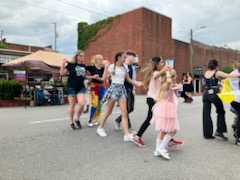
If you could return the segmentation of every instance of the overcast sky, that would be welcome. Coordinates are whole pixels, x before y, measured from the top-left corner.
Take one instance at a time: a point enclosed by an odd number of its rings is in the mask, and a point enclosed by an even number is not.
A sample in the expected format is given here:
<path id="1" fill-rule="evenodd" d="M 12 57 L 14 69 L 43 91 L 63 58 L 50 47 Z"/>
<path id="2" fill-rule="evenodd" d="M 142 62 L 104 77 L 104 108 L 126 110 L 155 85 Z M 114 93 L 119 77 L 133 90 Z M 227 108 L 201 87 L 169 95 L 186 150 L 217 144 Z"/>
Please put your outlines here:
<path id="1" fill-rule="evenodd" d="M 0 0 L 0 29 L 2 33 L 2 38 L 6 38 L 8 43 L 15 43 L 38 46 L 55 46 L 54 23 L 56 23 L 56 28 L 58 36 L 56 40 L 57 44 L 56 48 L 61 53 L 70 56 L 77 50 L 77 26 L 78 22 L 85 22 L 91 24 L 108 17 L 127 12 L 141 7 L 145 7 L 168 17 L 172 18 L 172 35 L 174 39 L 180 40 L 185 42 L 189 42 L 190 34 L 190 30 L 193 29 L 193 39 L 207 44 L 220 47 L 226 44 L 231 48 L 240 50 L 240 15 L 239 10 L 240 4 L 240 0 L 202 0 L 200 1 L 192 0 L 107 0 Z M 200 29 L 198 28 L 205 26 L 207 28 Z"/>

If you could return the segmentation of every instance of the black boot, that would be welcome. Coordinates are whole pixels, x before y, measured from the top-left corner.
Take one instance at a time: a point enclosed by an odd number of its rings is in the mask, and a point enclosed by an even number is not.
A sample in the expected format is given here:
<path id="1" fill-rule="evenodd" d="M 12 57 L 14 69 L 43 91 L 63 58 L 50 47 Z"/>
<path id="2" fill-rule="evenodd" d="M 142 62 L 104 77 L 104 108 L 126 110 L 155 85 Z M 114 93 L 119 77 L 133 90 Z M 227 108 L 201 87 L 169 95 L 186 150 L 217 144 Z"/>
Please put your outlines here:
<path id="1" fill-rule="evenodd" d="M 87 105 L 87 109 L 83 112 L 85 113 L 88 113 L 89 111 L 89 105 Z"/>

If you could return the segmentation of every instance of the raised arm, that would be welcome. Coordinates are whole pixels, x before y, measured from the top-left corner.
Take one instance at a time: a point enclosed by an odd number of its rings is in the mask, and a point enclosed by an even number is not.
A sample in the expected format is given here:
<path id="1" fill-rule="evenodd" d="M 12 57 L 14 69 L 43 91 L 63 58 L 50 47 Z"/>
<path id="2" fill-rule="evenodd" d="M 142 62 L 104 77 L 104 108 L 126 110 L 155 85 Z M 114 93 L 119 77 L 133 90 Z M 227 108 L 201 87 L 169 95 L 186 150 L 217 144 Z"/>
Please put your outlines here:
<path id="1" fill-rule="evenodd" d="M 60 68 L 60 76 L 62 76 L 66 75 L 68 71 L 65 67 L 68 62 L 66 59 L 64 59 Z"/>
<path id="2" fill-rule="evenodd" d="M 161 70 L 155 73 L 153 77 L 155 79 L 159 78 L 161 76 L 166 73 L 166 71 L 170 70 L 172 68 L 169 66 L 164 66 Z"/>

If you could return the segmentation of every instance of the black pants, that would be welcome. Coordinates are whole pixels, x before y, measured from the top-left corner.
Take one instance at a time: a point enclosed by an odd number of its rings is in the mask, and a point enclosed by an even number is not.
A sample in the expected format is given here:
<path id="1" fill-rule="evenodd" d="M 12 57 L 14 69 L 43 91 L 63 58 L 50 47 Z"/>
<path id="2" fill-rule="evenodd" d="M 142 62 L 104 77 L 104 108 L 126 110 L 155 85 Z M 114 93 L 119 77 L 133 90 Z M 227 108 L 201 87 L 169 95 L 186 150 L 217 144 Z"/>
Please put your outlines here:
<path id="1" fill-rule="evenodd" d="M 134 110 L 134 107 L 135 97 L 132 91 L 134 90 L 128 89 L 127 92 L 127 97 L 128 95 L 127 99 L 127 103 L 128 119 L 128 127 L 131 128 L 131 123 L 129 118 L 129 114 Z M 115 121 L 119 122 L 119 124 L 122 120 L 122 116 L 120 115 Z"/>
<path id="2" fill-rule="evenodd" d="M 156 102 L 155 100 L 151 98 L 147 98 L 147 101 L 146 99 L 148 106 L 148 114 L 146 119 L 141 126 L 137 134 L 137 136 L 141 137 L 150 124 L 150 120 L 152 119 L 152 108 Z"/>
<path id="3" fill-rule="evenodd" d="M 211 115 L 211 105 L 214 104 L 216 108 L 217 118 L 217 128 L 216 132 L 223 133 L 223 132 L 227 132 L 227 129 L 225 119 L 225 112 L 222 101 L 221 100 L 217 95 L 218 92 L 219 94 L 219 89 L 217 88 L 215 89 L 211 89 L 209 92 L 209 89 L 206 89 L 203 94 L 203 100 L 202 98 L 203 104 L 203 133 L 204 137 L 211 137 L 213 133 L 213 125 Z M 212 90 L 213 92 L 210 91 Z"/>
<path id="4" fill-rule="evenodd" d="M 236 134 L 239 139 L 240 137 L 240 103 L 233 101 L 231 104 L 233 108 L 237 111 L 239 115 L 238 114 L 238 119 L 236 127 L 237 128 L 236 131 L 237 133 Z"/>

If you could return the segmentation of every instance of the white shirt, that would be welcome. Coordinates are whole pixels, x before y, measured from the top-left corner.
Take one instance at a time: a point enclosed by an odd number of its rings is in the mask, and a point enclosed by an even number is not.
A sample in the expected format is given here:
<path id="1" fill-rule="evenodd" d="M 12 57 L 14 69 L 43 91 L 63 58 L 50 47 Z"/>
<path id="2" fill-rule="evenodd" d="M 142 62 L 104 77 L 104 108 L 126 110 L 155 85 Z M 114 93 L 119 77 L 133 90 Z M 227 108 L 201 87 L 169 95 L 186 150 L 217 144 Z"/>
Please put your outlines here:
<path id="1" fill-rule="evenodd" d="M 112 73 L 111 74 L 111 78 L 112 82 L 111 83 L 121 84 L 125 84 L 124 83 L 126 76 L 126 72 L 130 71 L 129 70 L 127 66 L 123 64 L 123 66 L 121 67 L 117 67 L 116 65 L 115 69 L 115 73 L 113 75 L 114 69 L 115 64 L 114 66 L 114 64 L 110 64 L 108 67 L 108 72 Z"/>
<path id="2" fill-rule="evenodd" d="M 240 78 L 229 78 L 230 86 L 232 91 L 235 96 L 234 102 L 235 101 L 237 102 L 240 103 L 240 89 L 239 84 L 240 86 L 239 82 L 240 84 Z M 239 69 L 237 69 L 233 71 L 229 74 L 235 74 L 239 73 L 238 70 Z"/>

